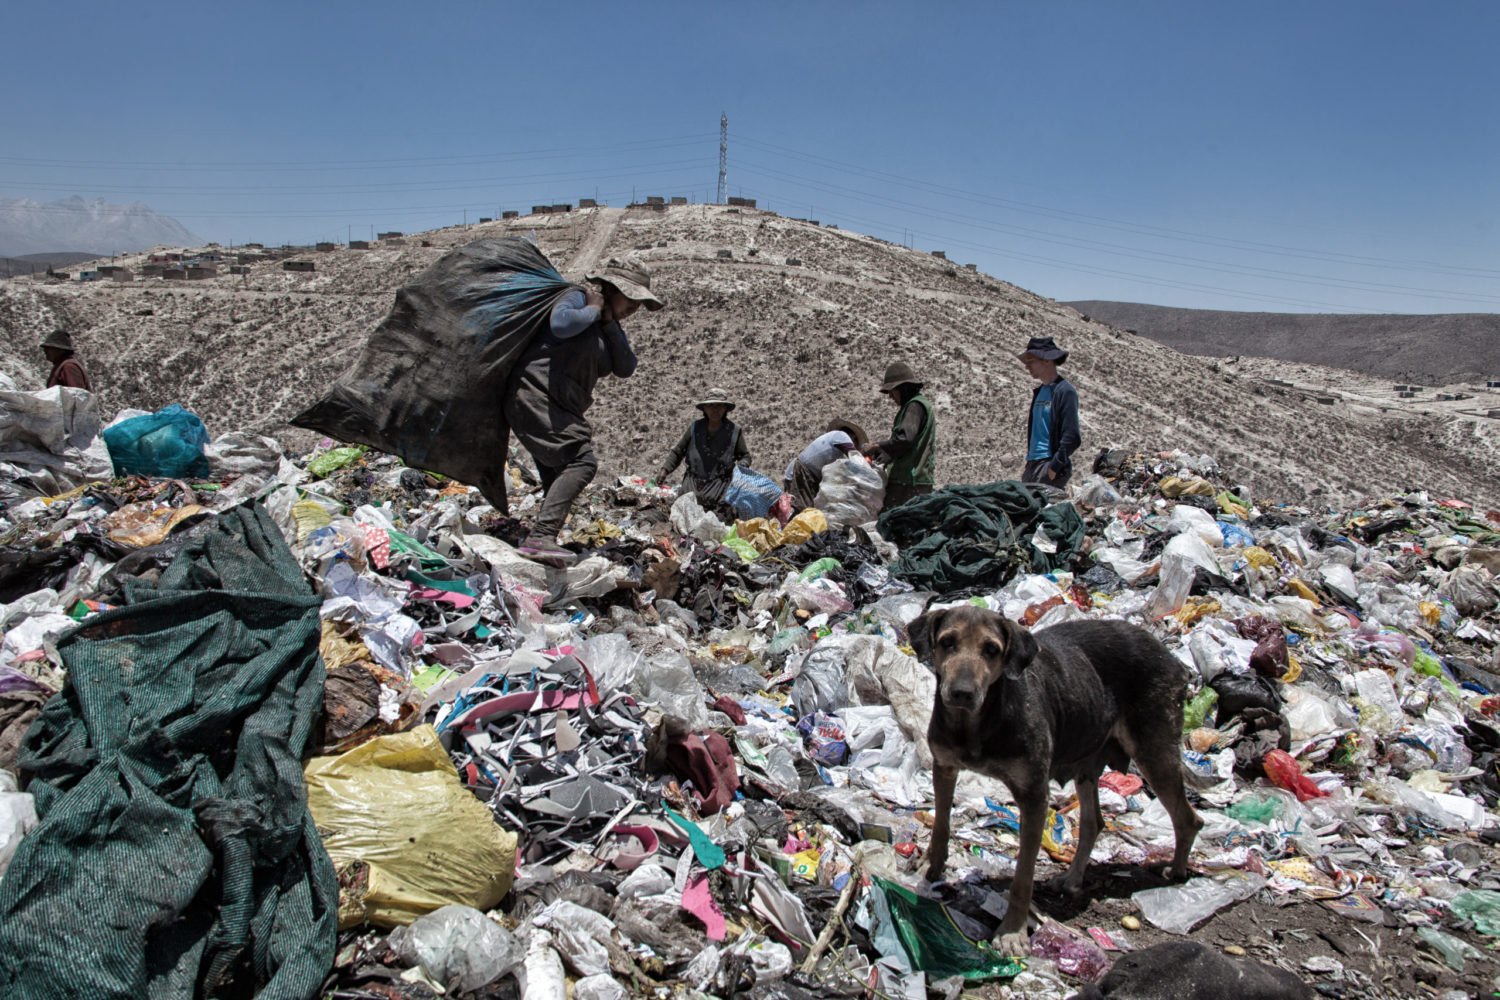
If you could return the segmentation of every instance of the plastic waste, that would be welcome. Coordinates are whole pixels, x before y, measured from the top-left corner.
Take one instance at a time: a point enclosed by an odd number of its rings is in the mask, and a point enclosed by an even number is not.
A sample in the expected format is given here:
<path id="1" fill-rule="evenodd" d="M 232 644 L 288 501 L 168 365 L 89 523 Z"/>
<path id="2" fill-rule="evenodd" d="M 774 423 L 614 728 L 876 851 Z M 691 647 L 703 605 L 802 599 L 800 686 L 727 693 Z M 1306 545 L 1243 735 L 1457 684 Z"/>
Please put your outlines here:
<path id="1" fill-rule="evenodd" d="M 0 771 L 0 878 L 4 874 L 25 834 L 37 825 L 38 821 L 32 794 L 17 792 L 15 780 L 8 771 Z"/>
<path id="2" fill-rule="evenodd" d="M 683 535 L 690 536 L 702 542 L 718 543 L 729 534 L 730 526 L 725 524 L 712 514 L 705 511 L 698 502 L 694 494 L 689 493 L 680 497 L 673 503 L 670 514 L 670 520 L 674 529 Z"/>
<path id="3" fill-rule="evenodd" d="M 782 488 L 770 478 L 745 466 L 736 466 L 724 497 L 725 503 L 732 507 L 741 518 L 762 518 L 767 516 L 771 508 L 782 496 Z"/>
<path id="4" fill-rule="evenodd" d="M 591 637 L 583 645 L 580 657 L 591 673 L 601 693 L 627 689 L 641 662 L 643 654 L 633 646 L 626 635 L 619 633 L 601 633 Z"/>
<path id="5" fill-rule="evenodd" d="M 1281 800 L 1273 796 L 1262 797 L 1251 795 L 1230 805 L 1225 811 L 1228 816 L 1242 823 L 1253 823 L 1268 825 L 1281 813 Z"/>
<path id="6" fill-rule="evenodd" d="M 420 917 L 407 926 L 397 928 L 388 936 L 388 944 L 407 965 L 421 965 L 430 977 L 446 987 L 465 992 L 475 990 L 494 981 L 517 966 L 525 955 L 520 944 L 510 932 L 472 907 L 449 904 Z"/>
<path id="7" fill-rule="evenodd" d="M 1096 473 L 1091 475 L 1083 481 L 1073 499 L 1075 503 L 1091 507 L 1095 507 L 1118 502 L 1122 499 L 1121 495 L 1103 476 Z"/>
<path id="8" fill-rule="evenodd" d="M 324 478 L 333 472 L 353 462 L 367 451 L 363 446 L 344 446 L 330 449 L 318 455 L 307 463 L 306 470 L 315 478 Z"/>
<path id="9" fill-rule="evenodd" d="M 1294 793 L 1300 801 L 1305 802 L 1311 799 L 1323 797 L 1328 794 L 1303 774 L 1295 759 L 1283 750 L 1272 750 L 1265 755 L 1262 762 L 1267 777 L 1276 785 Z"/>
<path id="10" fill-rule="evenodd" d="M 1096 942 L 1055 921 L 1046 920 L 1030 939 L 1031 956 L 1053 960 L 1061 971 L 1075 977 L 1091 981 L 1099 979 L 1111 964 L 1103 950 Z"/>
<path id="11" fill-rule="evenodd" d="M 906 593 L 892 594 L 881 598 L 868 608 L 874 616 L 904 629 L 912 621 L 921 615 L 927 604 L 935 595 L 928 591 L 914 591 Z"/>
<path id="12" fill-rule="evenodd" d="M 1198 923 L 1224 908 L 1251 896 L 1265 884 L 1263 876 L 1253 875 L 1233 875 L 1222 881 L 1209 878 L 1195 878 L 1181 885 L 1145 890 L 1134 893 L 1131 898 L 1147 921 L 1169 933 L 1185 935 Z"/>
<path id="13" fill-rule="evenodd" d="M 1445 588 L 1446 594 L 1460 613 L 1467 617 L 1476 617 L 1494 609 L 1500 602 L 1500 594 L 1489 571 L 1477 565 L 1461 565 L 1450 574 Z"/>
<path id="14" fill-rule="evenodd" d="M 531 933 L 526 943 L 526 950 L 522 966 L 517 971 L 521 996 L 525 1000 L 567 1000 L 566 978 L 561 957 L 556 949 L 556 943 L 551 933 L 538 930 Z"/>
<path id="15" fill-rule="evenodd" d="M 791 689 L 791 699 L 800 719 L 817 711 L 833 712 L 849 703 L 848 689 L 845 677 L 845 654 L 842 648 L 831 644 L 817 646 L 808 654 Z"/>
<path id="16" fill-rule="evenodd" d="M 1210 546 L 1217 548 L 1222 547 L 1224 543 L 1223 532 L 1213 515 L 1202 509 L 1188 504 L 1178 504 L 1172 511 L 1165 528 L 1168 533 L 1174 535 L 1185 533 L 1193 534 Z"/>
<path id="17" fill-rule="evenodd" d="M 788 597 L 797 607 L 820 612 L 832 613 L 852 610 L 853 606 L 840 585 L 830 579 L 820 577 L 806 582 L 791 577 L 785 588 Z"/>
<path id="18" fill-rule="evenodd" d="M 451 902 L 486 909 L 497 904 L 510 887 L 515 867 L 517 837 L 497 825 L 494 814 L 461 784 L 455 768 L 432 726 L 424 725 L 408 732 L 381 736 L 339 756 L 312 758 L 304 767 L 309 809 L 336 869 L 350 873 L 357 864 L 366 866 L 362 878 L 341 879 L 340 926 L 346 928 L 364 922 L 392 928 Z"/>
<path id="19" fill-rule="evenodd" d="M 1209 711 L 1213 708 L 1219 697 L 1218 692 L 1213 688 L 1206 685 L 1185 702 L 1183 716 L 1183 731 L 1187 732 L 1202 727 L 1207 719 Z"/>
<path id="20" fill-rule="evenodd" d="M 572 996 L 574 1000 L 625 1000 L 628 994 L 624 987 L 619 983 L 613 975 L 605 974 L 597 974 L 581 978 L 575 982 Z"/>
<path id="21" fill-rule="evenodd" d="M 875 520 L 882 509 L 885 491 L 885 485 L 880 472 L 861 457 L 852 456 L 827 464 L 823 469 L 820 487 L 813 506 L 823 512 L 830 526 L 860 525 Z"/>
<path id="22" fill-rule="evenodd" d="M 830 557 L 823 557 L 805 566 L 798 576 L 799 581 L 805 583 L 816 579 L 833 570 L 843 569 L 840 560 Z"/>
<path id="23" fill-rule="evenodd" d="M 172 404 L 151 414 L 132 418 L 107 428 L 102 433 L 117 475 L 142 475 L 169 478 L 209 476 L 209 463 L 204 451 L 210 440 L 201 419 L 178 404 Z"/>
<path id="24" fill-rule="evenodd" d="M 1482 953 L 1471 945 L 1452 935 L 1430 926 L 1419 926 L 1416 932 L 1418 937 L 1440 954 L 1449 967 L 1460 973 L 1464 971 L 1466 958 L 1483 958 Z"/>
<path id="25" fill-rule="evenodd" d="M 1222 576 L 1222 570 L 1215 561 L 1210 547 L 1199 535 L 1189 532 L 1175 536 L 1162 551 L 1160 581 L 1145 609 L 1148 616 L 1156 618 L 1173 613 L 1181 607 L 1190 592 L 1196 569 L 1202 568 L 1217 576 Z"/>
<path id="26" fill-rule="evenodd" d="M 1472 922 L 1479 932 L 1492 936 L 1500 936 L 1500 892 L 1489 890 L 1470 890 L 1459 893 L 1449 901 L 1449 912 L 1462 919 Z"/>
<path id="27" fill-rule="evenodd" d="M 282 456 L 281 445 L 273 438 L 235 431 L 222 434 L 207 445 L 204 450 L 211 476 L 217 479 L 225 478 L 230 475 L 253 476 L 274 476 L 278 470 Z"/>
<path id="28" fill-rule="evenodd" d="M 881 893 L 878 907 L 888 919 L 872 936 L 879 947 L 881 939 L 897 941 L 912 969 L 926 972 L 933 980 L 958 975 L 968 980 L 1015 976 L 1024 966 L 1010 957 L 1000 955 L 986 942 L 978 942 L 967 937 L 958 929 L 947 908 L 940 902 L 919 896 L 899 884 L 876 878 L 871 883 Z"/>
<path id="29" fill-rule="evenodd" d="M 667 719 L 669 731 L 675 735 L 703 730 L 709 726 L 705 692 L 693 673 L 690 661 L 680 653 L 664 653 L 649 660 L 637 673 L 634 683 L 642 700 L 659 707 Z"/>

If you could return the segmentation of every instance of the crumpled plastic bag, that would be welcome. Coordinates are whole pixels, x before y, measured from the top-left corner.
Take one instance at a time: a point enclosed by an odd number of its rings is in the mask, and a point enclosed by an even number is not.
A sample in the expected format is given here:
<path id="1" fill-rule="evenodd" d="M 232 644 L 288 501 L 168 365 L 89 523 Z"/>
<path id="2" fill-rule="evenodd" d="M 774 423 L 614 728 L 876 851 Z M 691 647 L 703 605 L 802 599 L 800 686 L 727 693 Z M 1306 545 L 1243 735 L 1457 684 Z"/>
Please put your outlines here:
<path id="1" fill-rule="evenodd" d="M 885 484 L 880 472 L 861 456 L 851 456 L 827 464 L 823 469 L 820 487 L 813 506 L 821 511 L 831 526 L 859 525 L 875 520 L 882 509 L 885 493 Z"/>
<path id="2" fill-rule="evenodd" d="M 582 976 L 610 975 L 609 951 L 603 942 L 610 941 L 615 928 L 608 918 L 569 900 L 559 899 L 547 905 L 531 919 L 536 927 L 545 927 L 553 933 L 567 962 Z"/>
<path id="3" fill-rule="evenodd" d="M 208 462 L 211 477 L 221 479 L 233 475 L 250 475 L 273 476 L 278 470 L 282 457 L 281 445 L 276 439 L 233 430 L 214 439 L 203 450 Z"/>
<path id="4" fill-rule="evenodd" d="M 339 756 L 314 758 L 304 765 L 309 809 L 340 877 L 340 929 L 366 922 L 385 928 L 399 926 L 450 903 L 485 909 L 494 907 L 509 889 L 515 868 L 517 836 L 496 824 L 493 813 L 460 783 L 458 775 L 433 726 L 425 725 L 409 732 L 379 737 Z"/>
<path id="5" fill-rule="evenodd" d="M 1196 569 L 1202 568 L 1217 576 L 1223 576 L 1223 571 L 1215 560 L 1211 549 L 1201 536 L 1191 532 L 1186 532 L 1171 539 L 1164 548 L 1161 560 L 1160 582 L 1147 604 L 1146 612 L 1149 617 L 1157 618 L 1174 612 L 1181 607 L 1190 592 Z"/>
<path id="6" fill-rule="evenodd" d="M 1266 882 L 1260 875 L 1232 876 L 1223 882 L 1210 878 L 1194 878 L 1182 884 L 1135 892 L 1131 897 L 1147 921 L 1170 933 L 1184 935 L 1195 925 L 1225 907 L 1254 895 Z"/>
<path id="7" fill-rule="evenodd" d="M 1189 504 L 1180 504 L 1174 507 L 1168 519 L 1165 529 L 1168 534 L 1175 535 L 1190 533 L 1200 538 L 1207 544 L 1215 548 L 1223 547 L 1224 541 L 1223 531 L 1212 514 Z"/>
<path id="8" fill-rule="evenodd" d="M 667 720 L 669 733 L 676 735 L 699 731 L 709 728 L 708 712 L 705 703 L 705 692 L 693 673 L 690 662 L 680 653 L 666 653 L 654 657 L 638 669 L 631 683 L 633 691 L 642 701 L 660 708 Z"/>
<path id="9" fill-rule="evenodd" d="M 4 874 L 24 835 L 36 826 L 38 822 L 32 794 L 18 792 L 15 778 L 7 771 L 0 771 L 0 878 Z"/>
<path id="10" fill-rule="evenodd" d="M 209 443 L 207 432 L 201 419 L 178 404 L 171 404 L 153 413 L 113 424 L 102 432 L 117 474 L 155 476 L 167 478 L 206 477 L 211 472 L 204 450 Z"/>
<path id="11" fill-rule="evenodd" d="M 716 543 L 724 539 L 729 533 L 729 527 L 712 514 L 705 511 L 698 502 L 694 494 L 689 493 L 680 497 L 673 503 L 670 514 L 670 520 L 674 529 L 683 535 L 689 536 L 706 543 Z"/>
<path id="12" fill-rule="evenodd" d="M 473 991 L 494 981 L 517 966 L 524 954 L 520 944 L 510 932 L 472 907 L 449 904 L 418 918 L 407 926 L 396 928 L 386 941 L 402 961 L 411 966 L 420 965 L 432 979 L 445 987 L 463 992 Z"/>
<path id="13" fill-rule="evenodd" d="M 96 396 L 86 390 L 57 386 L 37 392 L 16 391 L 13 386 L 0 388 L 0 481 L 24 476 L 32 486 L 24 492 L 52 496 L 91 482 L 112 480 L 114 473 L 108 449 L 100 433 L 102 421 Z"/>
<path id="14" fill-rule="evenodd" d="M 1450 574 L 1445 587 L 1446 594 L 1460 613 L 1468 617 L 1477 617 L 1495 608 L 1500 602 L 1500 595 L 1489 572 L 1481 566 L 1465 564 L 1459 567 Z"/>

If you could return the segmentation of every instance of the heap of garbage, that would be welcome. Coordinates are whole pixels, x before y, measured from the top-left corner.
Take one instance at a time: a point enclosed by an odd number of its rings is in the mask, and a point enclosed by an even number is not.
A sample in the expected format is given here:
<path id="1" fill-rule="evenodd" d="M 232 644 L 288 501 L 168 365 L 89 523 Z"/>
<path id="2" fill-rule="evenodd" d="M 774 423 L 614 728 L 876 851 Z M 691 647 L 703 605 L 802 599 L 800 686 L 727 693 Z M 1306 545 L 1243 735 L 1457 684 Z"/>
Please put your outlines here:
<path id="1" fill-rule="evenodd" d="M 1490 989 L 1500 910 L 1496 865 L 1500 686 L 1500 514 L 1416 492 L 1356 510 L 1288 508 L 1227 483 L 1209 456 L 1105 452 L 1071 493 L 1009 482 L 953 487 L 883 512 L 879 477 L 857 457 L 829 468 L 816 506 L 799 513 L 746 489 L 744 517 L 726 524 L 684 495 L 632 476 L 588 488 L 562 537 L 580 559 L 563 569 L 528 561 L 514 547 L 540 494 L 513 455 L 505 516 L 468 486 L 335 441 L 291 458 L 271 439 L 180 431 L 180 415 L 126 414 L 106 452 L 63 434 L 6 455 L 0 545 L 0 983 L 10 992 L 50 981 L 112 995 L 190 996 L 232 982 L 291 997 L 523 996 L 532 1000 L 617 1000 L 627 995 L 800 996 L 1121 996 L 1136 983 L 1261 978 L 1269 996 L 1402 996 L 1400 983 L 1329 947 L 1290 949 L 1300 931 L 1207 948 L 1192 933 L 1243 906 L 1299 909 L 1301 925 L 1338 924 L 1379 950 L 1404 941 L 1428 996 Z M 1100 783 L 1106 826 L 1091 856 L 1115 886 L 1086 909 L 1040 888 L 1028 955 L 1000 955 L 990 946 L 1016 862 L 1018 815 L 1002 783 L 961 772 L 946 883 L 923 880 L 932 791 L 927 730 L 935 681 L 907 644 L 906 627 L 926 608 L 977 603 L 1037 630 L 1081 618 L 1125 619 L 1150 629 L 1191 671 L 1181 758 L 1203 826 L 1185 884 L 1153 873 L 1173 852 L 1172 823 L 1137 774 L 1107 771 Z M 1043 850 L 1058 866 L 1071 861 L 1078 807 L 1070 787 L 1054 787 Z"/>

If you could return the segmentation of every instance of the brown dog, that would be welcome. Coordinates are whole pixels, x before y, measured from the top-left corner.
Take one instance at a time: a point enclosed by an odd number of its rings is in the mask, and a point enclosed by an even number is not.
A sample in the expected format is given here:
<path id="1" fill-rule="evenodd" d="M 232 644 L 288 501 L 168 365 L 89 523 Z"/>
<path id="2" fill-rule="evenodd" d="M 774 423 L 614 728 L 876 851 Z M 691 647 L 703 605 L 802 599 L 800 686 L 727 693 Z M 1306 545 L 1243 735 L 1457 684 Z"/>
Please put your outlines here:
<path id="1" fill-rule="evenodd" d="M 1097 781 L 1106 764 L 1123 771 L 1133 759 L 1172 819 L 1176 844 L 1171 874 L 1183 879 L 1191 846 L 1202 823 L 1185 798 L 1179 749 L 1187 670 L 1148 632 L 1120 621 L 1070 622 L 1033 634 L 998 614 L 971 605 L 921 615 L 909 628 L 912 645 L 937 676 L 938 684 L 928 735 L 934 759 L 935 822 L 929 853 L 928 880 L 940 880 L 946 863 L 952 802 L 958 771 L 964 767 L 1002 780 L 1011 791 L 1020 812 L 1020 847 L 1007 910 L 994 942 L 1004 955 L 1028 955 L 1026 928 L 1036 860 L 1046 820 L 1050 780 L 1075 782 L 1081 814 L 1076 855 L 1061 884 L 1066 891 L 1077 892 L 1101 825 Z"/>

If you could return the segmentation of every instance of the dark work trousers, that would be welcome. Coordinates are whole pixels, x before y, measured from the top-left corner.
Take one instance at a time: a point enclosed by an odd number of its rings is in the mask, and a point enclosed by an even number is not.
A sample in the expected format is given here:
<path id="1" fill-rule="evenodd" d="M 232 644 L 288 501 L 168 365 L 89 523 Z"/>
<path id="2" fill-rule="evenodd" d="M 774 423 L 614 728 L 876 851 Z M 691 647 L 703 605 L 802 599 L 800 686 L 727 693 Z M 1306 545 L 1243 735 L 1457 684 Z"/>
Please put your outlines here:
<path id="1" fill-rule="evenodd" d="M 917 485 L 887 484 L 885 491 L 882 509 L 887 510 L 901 505 L 917 497 L 932 493 L 934 489 L 932 484 Z"/>
<path id="2" fill-rule="evenodd" d="M 561 529 L 574 501 L 596 474 L 598 462 L 590 447 L 584 446 L 567 464 L 560 466 L 548 466 L 537 461 L 536 467 L 544 493 L 544 497 L 532 531 L 536 535 L 555 538 Z"/>
<path id="3" fill-rule="evenodd" d="M 1020 481 L 1028 483 L 1037 483 L 1064 490 L 1071 477 L 1071 471 L 1052 479 L 1046 478 L 1046 472 L 1051 459 L 1027 460 Z"/>

